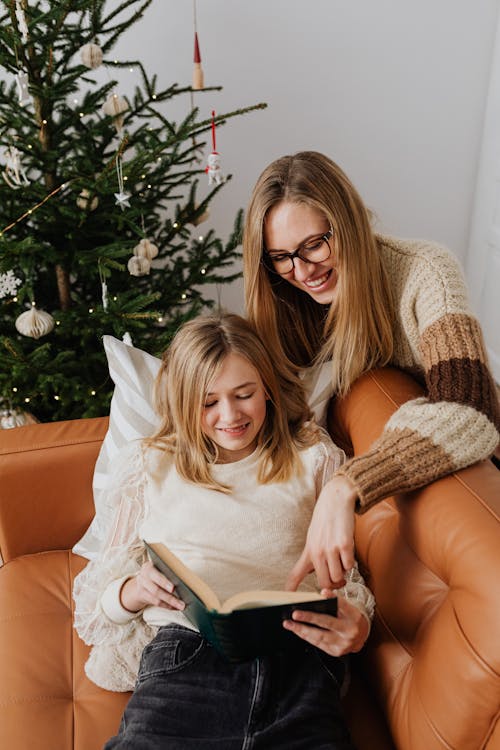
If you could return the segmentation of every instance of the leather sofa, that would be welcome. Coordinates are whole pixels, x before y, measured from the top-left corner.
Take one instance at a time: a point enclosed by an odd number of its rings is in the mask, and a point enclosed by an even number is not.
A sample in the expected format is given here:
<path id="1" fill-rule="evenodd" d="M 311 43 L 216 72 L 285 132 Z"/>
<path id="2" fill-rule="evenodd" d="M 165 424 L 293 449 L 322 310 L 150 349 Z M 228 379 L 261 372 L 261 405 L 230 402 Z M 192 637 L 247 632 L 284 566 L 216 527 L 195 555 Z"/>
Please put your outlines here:
<path id="1" fill-rule="evenodd" d="M 361 654 L 353 658 L 353 675 L 345 706 L 357 750 L 500 750 L 499 704 L 500 700 L 500 474 L 489 460 L 414 492 L 384 501 L 356 520 L 357 556 L 378 603 L 370 640 Z M 93 510 L 91 487 L 93 467 L 108 424 L 106 417 L 27 426 L 0 432 L 0 550 L 4 563 L 0 570 L 0 748 L 19 750 L 97 750 L 115 732 L 129 695 L 100 690 L 86 678 L 83 667 L 88 651 L 72 628 L 72 578 L 86 563 L 70 551 L 90 523 Z M 397 406 L 421 392 L 417 384 L 397 371 L 386 370 L 370 373 L 359 380 L 345 399 L 333 405 L 331 419 L 337 441 L 356 453 L 366 450 Z"/>

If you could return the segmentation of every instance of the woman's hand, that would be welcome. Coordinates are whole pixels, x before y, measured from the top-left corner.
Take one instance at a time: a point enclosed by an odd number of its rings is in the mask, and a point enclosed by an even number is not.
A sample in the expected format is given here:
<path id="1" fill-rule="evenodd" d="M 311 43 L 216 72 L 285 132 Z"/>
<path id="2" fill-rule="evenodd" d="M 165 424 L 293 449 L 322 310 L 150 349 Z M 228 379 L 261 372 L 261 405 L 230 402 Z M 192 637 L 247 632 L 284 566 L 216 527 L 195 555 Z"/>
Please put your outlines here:
<path id="1" fill-rule="evenodd" d="M 138 612 L 146 606 L 151 605 L 162 607 L 169 609 L 183 610 L 186 604 L 174 594 L 174 584 L 155 568 L 152 562 L 147 561 L 142 566 L 138 574 L 126 580 L 120 591 L 120 598 L 122 606 L 130 612 Z"/>
<path id="2" fill-rule="evenodd" d="M 314 570 L 321 588 L 333 589 L 341 587 L 345 583 L 344 572 L 354 567 L 354 510 L 357 494 L 355 487 L 347 477 L 343 476 L 334 477 L 325 484 L 317 500 L 308 530 L 305 547 L 299 559 L 293 568 L 286 582 L 286 589 L 295 590 L 305 577 Z"/>
<path id="3" fill-rule="evenodd" d="M 312 645 L 318 647 L 326 653 L 333 656 L 341 656 L 353 652 L 358 652 L 363 646 L 368 636 L 370 627 L 367 619 L 357 607 L 342 596 L 337 596 L 338 608 L 337 616 L 302 610 L 294 610 L 292 614 L 292 620 L 286 620 L 282 623 L 284 627 Z M 324 589 L 321 594 L 331 597 L 335 595 L 333 591 Z"/>

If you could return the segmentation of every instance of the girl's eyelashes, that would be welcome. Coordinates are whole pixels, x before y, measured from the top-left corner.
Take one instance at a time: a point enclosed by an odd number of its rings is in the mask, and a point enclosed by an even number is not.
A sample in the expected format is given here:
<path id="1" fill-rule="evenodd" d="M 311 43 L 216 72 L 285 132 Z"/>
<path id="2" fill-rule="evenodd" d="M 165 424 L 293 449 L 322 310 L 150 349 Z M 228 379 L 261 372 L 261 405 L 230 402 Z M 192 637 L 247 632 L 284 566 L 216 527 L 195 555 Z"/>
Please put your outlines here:
<path id="1" fill-rule="evenodd" d="M 254 392 L 246 394 L 240 394 L 236 395 L 236 399 L 243 400 L 250 399 L 254 394 Z M 213 400 L 205 403 L 203 408 L 209 408 L 217 404 L 217 400 Z"/>

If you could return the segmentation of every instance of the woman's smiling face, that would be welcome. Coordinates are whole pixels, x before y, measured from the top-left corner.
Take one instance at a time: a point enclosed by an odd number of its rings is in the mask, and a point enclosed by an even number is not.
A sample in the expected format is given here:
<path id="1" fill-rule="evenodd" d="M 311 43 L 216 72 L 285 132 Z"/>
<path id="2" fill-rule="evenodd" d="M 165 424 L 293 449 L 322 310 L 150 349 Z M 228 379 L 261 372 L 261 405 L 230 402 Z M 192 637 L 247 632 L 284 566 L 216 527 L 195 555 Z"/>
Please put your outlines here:
<path id="1" fill-rule="evenodd" d="M 314 238 L 321 237 L 330 229 L 327 219 L 319 210 L 305 204 L 282 201 L 271 208 L 266 217 L 264 225 L 264 240 L 267 253 L 272 255 L 278 252 L 292 253 L 298 248 Z M 335 234 L 328 240 L 331 252 L 326 260 L 318 263 L 307 262 L 298 257 L 294 258 L 294 269 L 281 277 L 286 281 L 310 295 L 318 304 L 329 304 L 333 301 L 338 277 L 335 262 Z"/>

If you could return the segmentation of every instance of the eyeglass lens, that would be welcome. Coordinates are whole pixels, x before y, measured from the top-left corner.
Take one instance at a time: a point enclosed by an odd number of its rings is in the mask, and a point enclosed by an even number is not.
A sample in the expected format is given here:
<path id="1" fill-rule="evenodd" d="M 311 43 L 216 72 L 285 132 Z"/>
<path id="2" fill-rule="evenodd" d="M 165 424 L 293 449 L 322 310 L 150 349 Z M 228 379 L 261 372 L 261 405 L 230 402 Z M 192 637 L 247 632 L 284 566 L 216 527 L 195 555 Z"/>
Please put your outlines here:
<path id="1" fill-rule="evenodd" d="M 331 250 L 328 240 L 333 234 L 332 229 L 325 234 L 311 239 L 302 245 L 293 253 L 282 253 L 276 252 L 264 254 L 264 261 L 269 270 L 273 271 L 279 274 L 286 274 L 291 272 L 294 267 L 294 259 L 298 257 L 305 262 L 312 263 L 320 263 L 326 260 L 330 256 Z"/>

